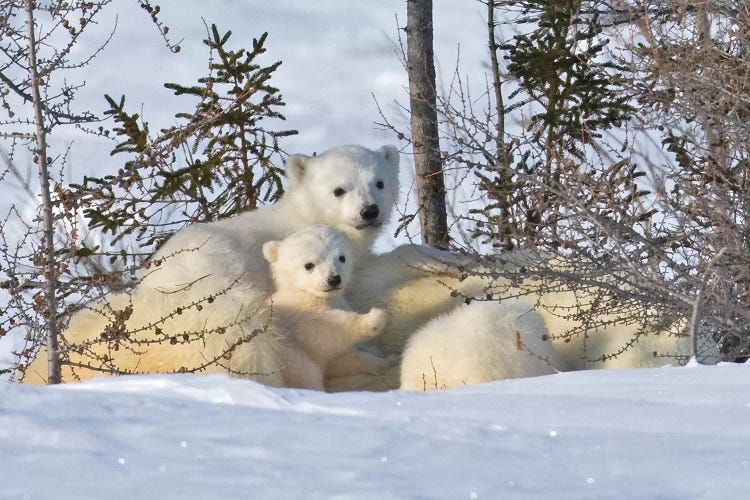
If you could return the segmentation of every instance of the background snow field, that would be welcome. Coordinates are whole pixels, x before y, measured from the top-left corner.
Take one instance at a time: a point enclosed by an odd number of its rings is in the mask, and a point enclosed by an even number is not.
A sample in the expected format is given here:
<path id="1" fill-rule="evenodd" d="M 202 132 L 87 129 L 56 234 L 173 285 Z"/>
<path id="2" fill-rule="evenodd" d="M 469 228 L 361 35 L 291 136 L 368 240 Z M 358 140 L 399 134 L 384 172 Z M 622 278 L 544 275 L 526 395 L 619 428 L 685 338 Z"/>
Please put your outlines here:
<path id="1" fill-rule="evenodd" d="M 221 499 L 254 498 L 466 498 L 517 499 L 648 498 L 746 498 L 750 473 L 750 365 L 725 365 L 619 371 L 572 372 L 531 379 L 518 379 L 431 393 L 410 392 L 329 394 L 268 387 L 222 376 L 160 375 L 114 378 L 57 387 L 37 387 L 0 384 L 0 499 L 97 499 L 170 498 Z"/>

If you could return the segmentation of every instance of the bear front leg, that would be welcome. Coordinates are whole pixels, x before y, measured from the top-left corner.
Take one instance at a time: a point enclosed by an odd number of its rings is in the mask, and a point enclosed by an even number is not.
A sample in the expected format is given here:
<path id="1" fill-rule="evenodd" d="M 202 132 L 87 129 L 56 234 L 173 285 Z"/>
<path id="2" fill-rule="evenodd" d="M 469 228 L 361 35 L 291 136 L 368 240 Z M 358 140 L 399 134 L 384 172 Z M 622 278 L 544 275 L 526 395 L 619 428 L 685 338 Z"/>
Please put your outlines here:
<path id="1" fill-rule="evenodd" d="M 315 361 L 306 356 L 296 356 L 288 361 L 288 363 L 282 367 L 281 371 L 284 381 L 286 387 L 324 391 L 325 389 L 323 370 Z"/>
<path id="2" fill-rule="evenodd" d="M 368 314 L 362 314 L 351 311 L 336 309 L 319 312 L 313 317 L 309 318 L 304 326 L 300 326 L 295 337 L 309 355 L 322 365 L 326 365 L 332 358 L 349 350 L 356 344 L 374 337 L 381 333 L 386 323 L 387 315 L 383 310 L 373 308 Z"/>
<path id="3" fill-rule="evenodd" d="M 384 310 L 377 308 L 373 308 L 367 313 L 363 314 L 351 311 L 337 309 L 326 311 L 321 319 L 327 326 L 328 334 L 326 339 L 330 342 L 336 339 L 341 347 L 338 352 L 342 353 L 355 344 L 372 338 L 381 333 L 388 319 L 387 314 Z"/>
<path id="4" fill-rule="evenodd" d="M 382 291 L 390 289 L 417 278 L 428 276 L 446 276 L 459 277 L 463 275 L 467 269 L 471 269 L 477 263 L 470 257 L 422 245 L 409 244 L 398 247 L 390 252 L 374 256 L 360 262 L 355 273 L 357 282 L 367 283 L 368 288 Z"/>
<path id="5" fill-rule="evenodd" d="M 375 375 L 380 375 L 384 373 L 389 366 L 388 360 L 366 351 L 361 351 L 354 348 L 334 358 L 328 363 L 325 373 L 326 378 L 334 378 L 345 377 L 362 374 Z"/>

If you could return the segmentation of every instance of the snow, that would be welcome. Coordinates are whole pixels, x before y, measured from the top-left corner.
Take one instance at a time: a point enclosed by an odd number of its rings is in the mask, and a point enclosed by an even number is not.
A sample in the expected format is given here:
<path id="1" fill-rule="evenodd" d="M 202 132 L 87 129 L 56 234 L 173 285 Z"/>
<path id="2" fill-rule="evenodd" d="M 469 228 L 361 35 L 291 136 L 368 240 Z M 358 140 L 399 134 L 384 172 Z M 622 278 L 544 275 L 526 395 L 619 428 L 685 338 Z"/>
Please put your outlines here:
<path id="1" fill-rule="evenodd" d="M 35 387 L 12 384 L 0 385 L 0 497 L 21 499 L 142 498 L 405 498 L 601 499 L 606 498 L 744 498 L 750 464 L 750 365 L 726 365 L 564 373 L 546 377 L 510 380 L 431 393 L 408 392 L 327 394 L 299 390 L 270 388 L 248 381 L 219 376 L 151 375 L 103 379 L 58 387 Z"/>
<path id="2" fill-rule="evenodd" d="M 283 61 L 270 82 L 280 90 L 286 103 L 284 128 L 298 129 L 299 134 L 282 143 L 289 152 L 310 154 L 343 144 L 355 143 L 372 147 L 398 142 L 395 136 L 375 125 L 380 120 L 376 98 L 389 118 L 405 126 L 409 119 L 395 102 L 408 105 L 407 77 L 399 57 L 397 21 L 402 28 L 406 22 L 406 2 L 399 0 L 375 3 L 346 0 L 326 0 L 322 2 L 301 2 L 297 0 L 182 0 L 161 5 L 160 19 L 170 27 L 169 37 L 182 48 L 178 54 L 173 54 L 165 47 L 159 34 L 137 2 L 125 2 L 102 11 L 96 25 L 89 26 L 72 53 L 74 57 L 86 58 L 95 51 L 117 25 L 110 44 L 82 71 L 72 71 L 63 75 L 72 82 L 86 84 L 76 95 L 76 109 L 88 109 L 98 114 L 106 110 L 105 93 L 117 98 L 124 93 L 128 112 L 141 112 L 153 131 L 174 123 L 174 113 L 190 111 L 194 100 L 175 96 L 161 85 L 165 82 L 192 84 L 207 73 L 208 51 L 202 40 L 206 38 L 206 24 L 215 23 L 221 32 L 232 30 L 231 48 L 250 47 L 252 39 L 267 31 L 266 52 L 261 61 L 265 64 Z M 435 51 L 440 83 L 452 77 L 460 44 L 462 56 L 462 70 L 484 82 L 486 52 L 484 6 L 474 1 L 435 0 Z M 58 127 L 51 138 L 52 150 L 57 152 L 74 140 L 66 172 L 71 181 L 80 181 L 84 174 L 114 172 L 125 162 L 125 156 L 108 157 L 114 142 L 82 133 L 74 127 Z"/>
<path id="3" fill-rule="evenodd" d="M 226 498 L 466 498 L 471 499 L 746 498 L 750 468 L 750 364 L 644 370 L 576 372 L 532 379 L 519 379 L 432 393 L 357 393 L 331 394 L 272 388 L 223 376 L 153 375 L 104 379 L 58 387 L 32 387 L 0 382 L 0 499 Z M 162 4 L 162 16 L 183 48 L 179 55 L 170 55 L 136 2 L 118 3 L 119 27 L 110 47 L 72 81 L 88 81 L 79 98 L 80 107 L 103 111 L 103 93 L 126 94 L 131 112 L 142 108 L 153 131 L 172 122 L 172 115 L 187 105 L 160 86 L 163 81 L 191 83 L 206 70 L 203 18 L 233 32 L 234 47 L 269 30 L 267 63 L 284 60 L 274 81 L 287 101 L 285 125 L 301 132 L 286 143 L 287 151 L 309 153 L 347 142 L 376 147 L 397 140 L 374 124 L 379 118 L 373 95 L 393 122 L 407 123 L 395 102 L 407 103 L 406 78 L 396 55 L 396 14 L 404 25 L 406 2 L 277 1 L 185 0 Z M 460 42 L 462 71 L 482 85 L 487 48 L 480 2 L 435 1 L 435 43 L 440 82 L 450 81 Z M 75 182 L 87 173 L 112 173 L 125 159 L 107 155 L 113 144 L 68 129 L 56 129 L 52 150 L 59 151 L 74 140 L 66 175 Z M 86 56 L 109 31 L 114 21 L 113 11 L 76 50 Z M 25 199 L 17 190 L 2 185 L 3 205 Z M 11 363 L 9 337 L 0 342 L 0 363 Z M 395 243 L 387 237 L 382 249 Z"/>

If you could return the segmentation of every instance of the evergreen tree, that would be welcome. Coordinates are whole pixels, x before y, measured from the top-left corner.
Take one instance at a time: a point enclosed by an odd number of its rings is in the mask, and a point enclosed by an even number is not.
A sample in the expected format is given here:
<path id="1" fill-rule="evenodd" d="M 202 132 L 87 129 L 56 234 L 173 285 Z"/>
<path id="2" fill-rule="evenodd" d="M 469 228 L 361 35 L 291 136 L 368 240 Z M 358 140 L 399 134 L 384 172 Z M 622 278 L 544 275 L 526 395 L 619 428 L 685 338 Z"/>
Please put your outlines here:
<path id="1" fill-rule="evenodd" d="M 291 130 L 268 130 L 268 124 L 285 119 L 278 109 L 284 105 L 278 90 L 269 81 L 280 62 L 265 66 L 258 61 L 265 52 L 266 33 L 253 41 L 250 49 L 230 49 L 231 32 L 221 33 L 213 24 L 204 43 L 210 48 L 209 74 L 193 85 L 164 84 L 177 95 L 198 99 L 193 111 L 177 113 L 178 124 L 165 128 L 152 137 L 149 127 L 138 114 L 126 112 L 124 96 L 118 100 L 105 96 L 110 107 L 107 113 L 115 119 L 114 133 L 121 140 L 111 154 L 127 153 L 133 155 L 116 174 L 98 178 L 89 177 L 78 189 L 92 227 L 99 227 L 115 235 L 114 242 L 127 235 L 134 235 L 140 245 L 150 251 L 187 223 L 218 220 L 275 200 L 282 193 L 279 139 L 297 133 Z"/>
<path id="2" fill-rule="evenodd" d="M 531 26 L 530 30 L 518 34 L 505 43 L 489 43 L 502 53 L 507 63 L 508 78 L 518 85 L 507 97 L 508 105 L 498 112 L 497 121 L 504 121 L 508 115 L 522 111 L 527 117 L 525 134 L 516 139 L 512 156 L 501 164 L 497 154 L 490 156 L 478 171 L 480 187 L 487 195 L 489 205 L 473 212 L 481 217 L 474 235 L 505 249 L 520 245 L 564 245 L 563 236 L 557 227 L 568 211 L 557 194 L 568 178 L 587 172 L 594 179 L 613 169 L 622 169 L 619 160 L 597 165 L 590 161 L 590 156 L 602 134 L 618 126 L 633 112 L 632 97 L 622 84 L 625 68 L 609 60 L 606 49 L 609 40 L 603 33 L 599 13 L 583 14 L 580 1 L 563 1 L 537 0 L 525 2 L 520 6 L 506 2 L 495 2 L 491 7 L 517 11 L 517 24 Z M 629 185 L 611 186 L 612 195 L 618 190 L 633 191 L 632 176 L 619 179 Z"/>

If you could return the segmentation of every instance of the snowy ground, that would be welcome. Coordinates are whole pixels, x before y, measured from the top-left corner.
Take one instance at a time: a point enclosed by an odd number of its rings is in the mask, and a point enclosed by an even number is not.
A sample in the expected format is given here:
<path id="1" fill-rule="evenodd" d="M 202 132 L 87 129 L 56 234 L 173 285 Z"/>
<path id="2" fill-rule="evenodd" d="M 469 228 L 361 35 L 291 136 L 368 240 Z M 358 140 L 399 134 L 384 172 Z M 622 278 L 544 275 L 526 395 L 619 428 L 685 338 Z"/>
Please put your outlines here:
<path id="1" fill-rule="evenodd" d="M 437 393 L 327 394 L 267 388 L 250 382 L 214 376 L 147 376 L 112 379 L 52 388 L 27 387 L 0 382 L 0 499 L 234 498 L 551 498 L 746 498 L 750 480 L 750 365 L 709 367 L 569 373 L 535 379 L 513 380 Z M 103 111 L 103 93 L 126 94 L 133 110 L 141 107 L 154 130 L 169 123 L 180 102 L 159 86 L 163 81 L 192 82 L 204 72 L 205 55 L 201 17 L 233 32 L 237 44 L 269 30 L 269 61 L 284 60 L 275 82 L 287 100 L 287 125 L 301 132 L 287 143 L 288 151 L 310 153 L 351 141 L 372 147 L 398 141 L 372 124 L 379 119 L 373 93 L 393 120 L 400 120 L 396 99 L 406 102 L 405 75 L 394 52 L 395 15 L 405 22 L 404 0 L 376 2 L 275 0 L 186 0 L 162 4 L 163 17 L 177 39 L 184 38 L 180 55 L 170 55 L 135 2 L 122 2 L 118 29 L 111 46 L 86 70 L 87 89 L 80 94 L 82 107 Z M 473 1 L 435 0 L 436 52 L 442 81 L 449 80 L 460 42 L 462 68 L 475 82 L 484 83 L 482 62 L 486 54 L 481 4 Z M 75 181 L 85 173 L 112 173 L 123 159 L 108 157 L 111 144 L 69 130 L 54 136 L 56 152 L 73 141 L 67 173 Z M 24 200 L 17 190 L 1 186 L 3 202 Z M 94 36 L 79 51 L 86 56 L 101 38 Z M 101 22 L 101 35 L 108 33 L 115 14 Z M 0 358 L 8 357 L 9 345 L 0 345 Z"/>
<path id="2" fill-rule="evenodd" d="M 144 376 L 102 380 L 53 388 L 0 384 L 0 497 L 4 499 L 261 498 L 437 498 L 546 499 L 619 498 L 646 499 L 747 498 L 750 469 L 750 365 L 566 373 L 541 378 L 512 380 L 440 392 L 343 393 L 335 395 L 285 389 L 272 389 L 247 381 L 217 376 Z"/>

